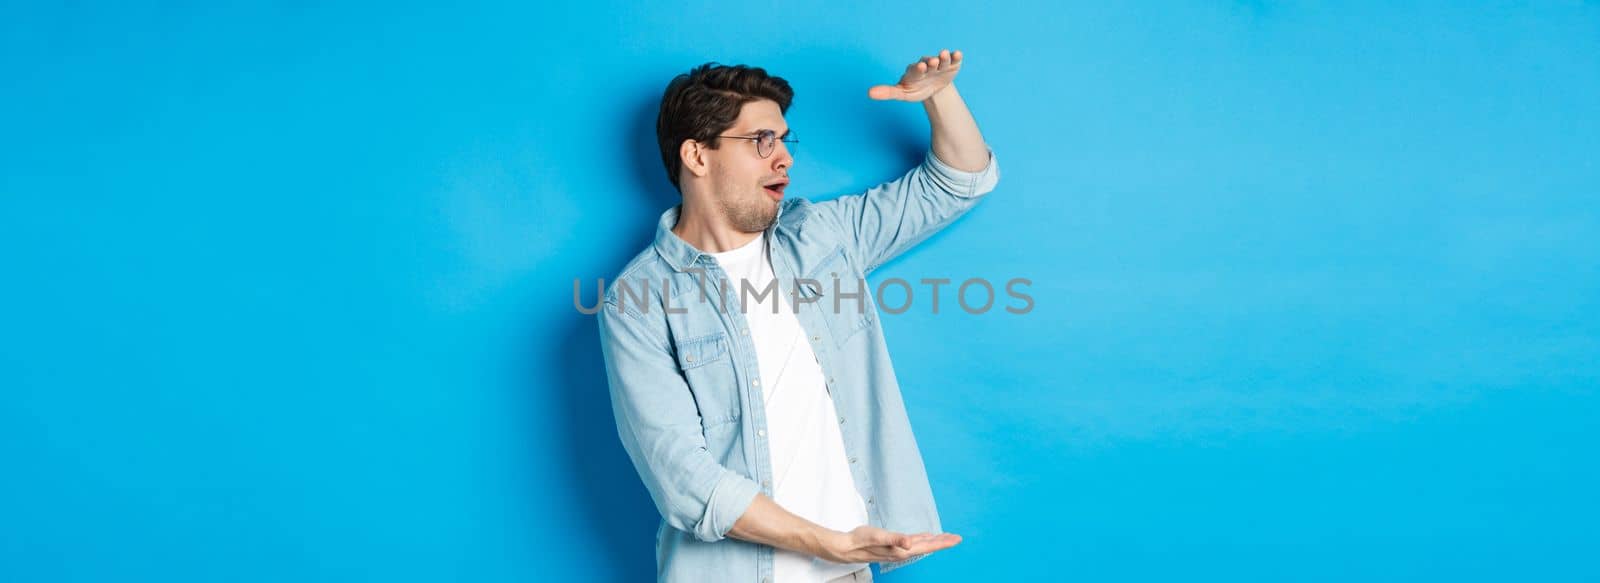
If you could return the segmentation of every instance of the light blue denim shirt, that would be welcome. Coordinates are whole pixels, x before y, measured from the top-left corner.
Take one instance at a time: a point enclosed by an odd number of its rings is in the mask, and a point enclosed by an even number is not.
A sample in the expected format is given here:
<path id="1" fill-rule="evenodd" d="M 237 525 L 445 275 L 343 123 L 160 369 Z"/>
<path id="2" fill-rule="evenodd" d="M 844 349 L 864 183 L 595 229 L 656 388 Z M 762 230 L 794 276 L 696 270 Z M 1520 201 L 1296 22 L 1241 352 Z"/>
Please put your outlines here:
<path id="1" fill-rule="evenodd" d="M 772 496 L 767 424 L 756 353 L 740 304 L 740 288 L 709 255 L 673 234 L 681 206 L 661 214 L 654 243 L 631 260 L 608 286 L 597 320 L 619 438 L 663 519 L 655 540 L 659 582 L 772 582 L 774 548 L 725 536 L 759 492 Z M 992 149 L 985 169 L 968 173 L 945 164 L 929 150 L 921 163 L 902 177 L 859 193 L 816 204 L 800 197 L 785 198 L 767 235 L 780 292 L 797 315 L 820 364 L 837 409 L 849 468 L 873 526 L 904 533 L 942 532 L 933 495 L 885 344 L 873 291 L 864 276 L 949 224 L 975 206 L 997 183 L 999 174 Z M 879 566 L 880 574 L 920 559 L 921 555 Z"/>

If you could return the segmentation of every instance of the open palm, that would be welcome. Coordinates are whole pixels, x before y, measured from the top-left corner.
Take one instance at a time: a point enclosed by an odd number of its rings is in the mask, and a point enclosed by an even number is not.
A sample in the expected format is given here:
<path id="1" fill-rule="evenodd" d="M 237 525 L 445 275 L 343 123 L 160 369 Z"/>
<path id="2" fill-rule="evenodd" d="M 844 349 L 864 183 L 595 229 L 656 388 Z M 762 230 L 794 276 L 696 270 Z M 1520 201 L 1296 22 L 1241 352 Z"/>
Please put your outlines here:
<path id="1" fill-rule="evenodd" d="M 876 85 L 869 89 L 869 97 L 878 100 L 896 100 L 920 102 L 952 83 L 961 66 L 962 56 L 960 51 L 941 50 L 938 56 L 925 57 L 910 65 L 896 85 Z"/>

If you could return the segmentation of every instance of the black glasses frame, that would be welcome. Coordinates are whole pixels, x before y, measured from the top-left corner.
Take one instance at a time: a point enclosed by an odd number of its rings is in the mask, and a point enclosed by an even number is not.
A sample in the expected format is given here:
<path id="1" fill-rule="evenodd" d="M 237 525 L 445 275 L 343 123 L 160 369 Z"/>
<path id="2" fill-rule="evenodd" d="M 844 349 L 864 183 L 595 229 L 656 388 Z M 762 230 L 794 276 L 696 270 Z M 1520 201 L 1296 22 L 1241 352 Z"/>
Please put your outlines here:
<path id="1" fill-rule="evenodd" d="M 795 144 L 799 143 L 797 139 L 793 137 L 792 131 L 785 137 L 779 140 L 773 130 L 761 130 L 757 136 L 740 136 L 720 135 L 717 137 L 726 138 L 748 140 L 755 140 L 758 154 L 761 158 L 769 158 L 775 149 L 777 140 L 790 144 Z"/>

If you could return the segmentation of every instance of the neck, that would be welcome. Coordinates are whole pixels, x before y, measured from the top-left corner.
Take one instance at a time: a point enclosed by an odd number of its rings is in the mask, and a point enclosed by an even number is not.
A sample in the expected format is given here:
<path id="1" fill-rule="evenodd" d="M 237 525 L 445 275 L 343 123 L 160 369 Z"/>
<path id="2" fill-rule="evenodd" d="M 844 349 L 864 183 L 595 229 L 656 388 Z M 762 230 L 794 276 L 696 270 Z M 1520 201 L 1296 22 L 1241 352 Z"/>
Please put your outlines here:
<path id="1" fill-rule="evenodd" d="M 721 216 L 686 199 L 680 209 L 680 213 L 672 232 L 691 245 L 704 252 L 719 253 L 742 247 L 752 241 L 761 233 L 757 232 L 745 232 L 735 229 Z"/>

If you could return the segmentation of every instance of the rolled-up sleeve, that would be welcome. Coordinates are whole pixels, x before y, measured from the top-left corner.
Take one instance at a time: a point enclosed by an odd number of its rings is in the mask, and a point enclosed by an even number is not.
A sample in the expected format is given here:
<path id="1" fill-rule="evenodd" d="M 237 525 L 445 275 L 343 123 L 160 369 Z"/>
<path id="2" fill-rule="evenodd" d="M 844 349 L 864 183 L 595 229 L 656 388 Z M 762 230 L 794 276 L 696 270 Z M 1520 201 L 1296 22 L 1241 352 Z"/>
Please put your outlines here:
<path id="1" fill-rule="evenodd" d="M 999 173 L 992 150 L 988 152 L 988 161 L 983 169 L 971 172 L 960 170 L 943 162 L 930 149 L 925 155 L 923 166 L 931 170 L 934 179 L 938 184 L 939 188 L 955 196 L 968 198 L 981 196 L 993 190 L 998 182 Z"/>
<path id="2" fill-rule="evenodd" d="M 691 533 L 696 539 L 709 542 L 722 540 L 761 490 L 753 480 L 718 463 L 706 449 L 700 418 L 689 388 L 676 365 L 663 331 L 652 330 L 647 321 L 608 302 L 598 314 L 599 334 L 619 438 L 659 512 L 669 526 Z"/>
<path id="3" fill-rule="evenodd" d="M 960 170 L 942 161 L 929 148 L 921 163 L 899 178 L 872 188 L 861 194 L 843 196 L 812 205 L 816 212 L 828 218 L 848 237 L 851 254 L 866 271 L 870 272 L 944 228 L 975 206 L 983 196 L 995 188 L 999 179 L 998 164 L 991 148 L 985 168 L 972 172 Z"/>

